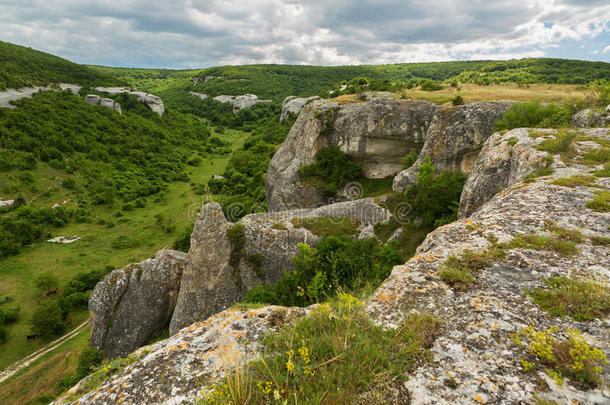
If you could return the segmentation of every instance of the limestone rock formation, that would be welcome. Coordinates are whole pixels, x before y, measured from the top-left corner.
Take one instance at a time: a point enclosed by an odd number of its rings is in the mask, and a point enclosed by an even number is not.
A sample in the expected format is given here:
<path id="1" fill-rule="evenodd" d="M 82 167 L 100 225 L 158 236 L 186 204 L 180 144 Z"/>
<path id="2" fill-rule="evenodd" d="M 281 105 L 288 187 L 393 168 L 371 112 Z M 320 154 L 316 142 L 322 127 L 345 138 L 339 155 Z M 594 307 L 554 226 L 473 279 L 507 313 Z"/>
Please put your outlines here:
<path id="1" fill-rule="evenodd" d="M 222 103 L 230 103 L 233 107 L 233 113 L 237 114 L 241 109 L 250 108 L 258 103 L 267 103 L 273 100 L 267 100 L 259 99 L 257 95 L 251 94 L 246 94 L 244 95 L 239 95 L 235 96 L 227 95 L 221 95 L 214 97 L 214 101 L 215 100 Z"/>
<path id="2" fill-rule="evenodd" d="M 610 322 L 607 318 L 578 323 L 569 317 L 552 317 L 541 309 L 525 294 L 526 290 L 543 286 L 546 277 L 557 276 L 592 279 L 602 283 L 610 282 L 610 247 L 592 242 L 592 237 L 607 237 L 610 213 L 597 212 L 585 206 L 598 191 L 610 189 L 609 178 L 593 178 L 590 184 L 568 187 L 550 184 L 556 178 L 575 175 L 587 175 L 595 168 L 574 163 L 595 141 L 577 141 L 575 160 L 565 161 L 558 155 L 553 156 L 555 173 L 526 183 L 518 181 L 499 192 L 468 217 L 441 227 L 429 234 L 412 259 L 396 268 L 365 304 L 365 308 L 380 324 L 390 327 L 397 325 L 411 312 L 429 313 L 441 318 L 443 326 L 430 352 L 430 360 L 404 376 L 401 392 L 408 391 L 407 403 L 416 404 L 536 403 L 535 397 L 550 403 L 604 404 L 609 402 L 610 394 L 606 388 L 583 391 L 566 378 L 560 386 L 541 368 L 529 373 L 524 370 L 520 360 L 531 355 L 528 348 L 515 343 L 511 335 L 530 324 L 541 330 L 555 325 L 559 332 L 572 328 L 581 329 L 585 340 L 610 356 Z M 112 404 L 117 402 L 194 404 L 203 389 L 230 370 L 235 361 L 252 358 L 261 352 L 260 337 L 278 323 L 276 314 L 285 314 L 279 323 L 307 314 L 307 309 L 267 307 L 249 311 L 227 310 L 182 330 L 169 339 L 141 349 L 134 354 L 132 364 L 111 377 L 89 393 L 81 392 L 85 380 L 68 393 L 85 395 L 74 403 Z M 491 260 L 476 276 L 476 281 L 465 291 L 454 290 L 440 278 L 439 273 L 448 257 L 470 251 L 479 252 L 522 235 L 550 235 L 549 225 L 580 231 L 583 236 L 574 255 L 563 255 L 552 250 L 505 247 L 505 255 Z M 494 155 L 501 159 L 511 158 L 504 151 L 509 140 L 495 136 L 488 139 L 480 158 L 489 164 L 491 181 L 495 181 L 498 164 L 488 157 Z M 588 136 L 602 138 L 604 144 L 610 137 L 610 130 L 599 129 Z M 531 148 L 519 132 L 514 147 Z M 601 370 L 603 381 L 610 379 L 610 366 L 606 365 Z M 67 395 L 55 403 L 69 403 L 71 399 Z M 485 171 L 477 169 L 472 175 L 480 176 Z M 510 177 L 513 171 L 501 171 Z"/>
<path id="3" fill-rule="evenodd" d="M 112 272 L 97 284 L 89 300 L 89 307 L 91 314 L 91 345 L 104 352 L 105 357 L 114 358 L 124 356 L 146 343 L 168 325 L 176 303 L 181 276 L 187 260 L 186 253 L 167 250 L 161 250 L 153 258 Z"/>
<path id="4" fill-rule="evenodd" d="M 282 103 L 282 109 L 281 113 L 280 120 L 281 121 L 288 119 L 289 115 L 292 114 L 296 115 L 300 113 L 306 104 L 314 100 L 320 99 L 318 96 L 314 96 L 306 98 L 299 98 L 295 96 L 289 96 L 284 99 Z"/>
<path id="5" fill-rule="evenodd" d="M 107 98 L 101 98 L 99 95 L 90 94 L 84 97 L 84 102 L 90 105 L 97 105 L 114 110 L 121 114 L 121 107 L 119 103 L 111 99 Z"/>
<path id="6" fill-rule="evenodd" d="M 203 100 L 209 97 L 207 94 L 199 93 L 192 91 L 191 91 L 188 93 Z"/>
<path id="7" fill-rule="evenodd" d="M 134 91 L 121 87 L 97 87 L 96 90 L 101 92 L 105 92 L 111 94 L 118 94 L 125 93 L 133 95 L 141 102 L 146 104 L 150 110 L 156 113 L 161 117 L 165 112 L 164 105 L 162 99 L 155 95 L 139 91 Z"/>
<path id="8" fill-rule="evenodd" d="M 441 107 L 429 102 L 381 98 L 363 103 L 340 104 L 324 100 L 315 101 L 306 106 L 290 131 L 285 142 L 272 159 L 266 177 L 266 195 L 270 210 L 277 211 L 297 206 L 304 207 L 322 204 L 326 202 L 315 187 L 300 183 L 299 169 L 314 162 L 315 153 L 324 146 L 336 146 L 353 159 L 363 164 L 365 168 L 365 176 L 371 178 L 383 178 L 400 172 L 402 168 L 402 157 L 413 151 L 419 153 L 418 161 L 409 170 L 401 172 L 395 179 L 394 185 L 395 191 L 403 191 L 416 178 L 417 168 L 426 155 L 430 156 L 433 164 L 441 170 L 461 170 L 468 173 L 483 143 L 493 131 L 493 124 L 509 108 L 509 104 L 491 103 L 478 103 L 455 107 Z"/>
<path id="9" fill-rule="evenodd" d="M 194 404 L 205 382 L 223 376 L 226 368 L 232 368 L 236 361 L 242 361 L 258 354 L 261 349 L 260 339 L 266 334 L 276 329 L 285 323 L 307 314 L 307 309 L 271 307 L 245 311 L 229 309 L 202 322 L 197 323 L 185 328 L 170 338 L 142 348 L 130 356 L 135 362 L 103 383 L 93 391 L 86 393 L 87 377 L 52 404 L 114 404 L 118 403 L 133 404 Z M 76 400 L 72 398 L 82 396 Z"/>
<path id="10" fill-rule="evenodd" d="M 490 199 L 501 190 L 514 184 L 536 169 L 550 165 L 544 159 L 550 154 L 539 151 L 531 147 L 541 142 L 548 137 L 530 138 L 530 130 L 521 128 L 510 131 L 503 135 L 497 133 L 491 136 L 483 148 L 465 184 L 460 200 L 459 214 L 460 218 L 468 216 Z M 549 137 L 553 132 L 549 131 Z"/>
<path id="11" fill-rule="evenodd" d="M 4 91 L 0 92 L 0 108 L 17 108 L 9 102 L 14 101 L 24 98 L 31 98 L 33 94 L 35 94 L 41 91 L 53 91 L 57 89 L 52 87 L 48 86 L 46 87 L 32 87 L 16 89 L 8 89 Z M 59 83 L 58 85 L 61 90 L 69 90 L 75 94 L 79 94 L 78 93 L 82 87 L 76 84 Z"/>
<path id="12" fill-rule="evenodd" d="M 432 164 L 439 171 L 453 170 L 468 174 L 473 165 L 484 142 L 493 132 L 495 122 L 502 118 L 503 114 L 510 108 L 510 104 L 496 103 L 472 103 L 460 106 L 443 107 L 434 117 L 425 137 L 425 143 L 416 162 L 409 168 L 401 172 L 394 178 L 393 189 L 397 192 L 402 192 L 410 185 L 416 182 L 419 167 L 429 155 Z"/>
<path id="13" fill-rule="evenodd" d="M 571 125 L 578 128 L 597 127 L 603 127 L 610 123 L 610 116 L 608 111 L 604 112 L 597 112 L 590 109 L 585 109 L 580 111 L 573 115 L 571 121 Z"/>
<path id="14" fill-rule="evenodd" d="M 243 233 L 239 241 L 233 240 L 229 237 L 229 230 L 233 225 L 225 217 L 219 204 L 215 203 L 205 205 L 199 214 L 193 231 L 187 265 L 182 278 L 178 300 L 170 325 L 170 335 L 196 321 L 202 320 L 242 300 L 249 289 L 265 282 L 274 283 L 283 277 L 284 272 L 292 269 L 291 259 L 298 253 L 297 243 L 304 242 L 312 245 L 318 242 L 319 236 L 315 235 L 305 228 L 295 228 L 292 222 L 293 218 L 334 217 L 352 218 L 367 226 L 390 220 L 390 213 L 369 198 L 356 201 L 333 204 L 316 209 L 293 210 L 280 213 L 268 213 L 247 215 L 238 222 L 239 226 L 243 226 Z"/>

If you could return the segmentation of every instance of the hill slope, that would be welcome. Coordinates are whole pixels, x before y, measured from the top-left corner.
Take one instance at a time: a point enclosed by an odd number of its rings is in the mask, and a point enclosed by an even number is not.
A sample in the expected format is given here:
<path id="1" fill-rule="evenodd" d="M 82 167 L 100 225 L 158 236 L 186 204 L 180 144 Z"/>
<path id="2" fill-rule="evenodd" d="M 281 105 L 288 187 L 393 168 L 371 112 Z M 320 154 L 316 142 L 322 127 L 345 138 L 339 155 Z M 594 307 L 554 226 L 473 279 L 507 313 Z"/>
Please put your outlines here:
<path id="1" fill-rule="evenodd" d="M 9 88 L 18 88 L 30 86 L 40 86 L 58 83 L 75 83 L 88 87 L 121 84 L 109 76 L 85 66 L 77 64 L 53 55 L 32 49 L 0 41 L 0 92 Z"/>

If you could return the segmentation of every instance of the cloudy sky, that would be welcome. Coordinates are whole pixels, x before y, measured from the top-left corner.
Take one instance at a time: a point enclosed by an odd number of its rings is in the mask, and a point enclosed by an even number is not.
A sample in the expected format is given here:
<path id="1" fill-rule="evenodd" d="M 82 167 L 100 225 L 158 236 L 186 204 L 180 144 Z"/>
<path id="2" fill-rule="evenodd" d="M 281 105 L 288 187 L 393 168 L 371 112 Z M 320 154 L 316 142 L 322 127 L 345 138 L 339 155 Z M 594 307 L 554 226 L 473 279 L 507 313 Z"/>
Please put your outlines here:
<path id="1" fill-rule="evenodd" d="M 545 56 L 610 62 L 610 0 L 350 0 L 234 0 L 230 1 L 208 0 L 0 0 L 0 39 L 46 51 L 79 63 L 137 67 L 193 68 L 229 64 L 278 63 L 326 65 L 484 59 L 501 59 Z"/>

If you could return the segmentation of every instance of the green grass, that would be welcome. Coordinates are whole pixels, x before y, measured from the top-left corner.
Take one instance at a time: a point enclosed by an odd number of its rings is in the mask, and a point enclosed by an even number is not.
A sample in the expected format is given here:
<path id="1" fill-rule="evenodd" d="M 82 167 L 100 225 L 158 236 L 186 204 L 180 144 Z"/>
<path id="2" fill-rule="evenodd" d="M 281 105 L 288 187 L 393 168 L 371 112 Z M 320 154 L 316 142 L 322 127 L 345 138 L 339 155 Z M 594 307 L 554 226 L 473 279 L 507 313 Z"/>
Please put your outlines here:
<path id="1" fill-rule="evenodd" d="M 460 256 L 450 256 L 441 266 L 440 276 L 441 280 L 447 283 L 455 290 L 464 291 L 468 289 L 476 281 L 476 277 L 483 269 L 492 265 L 494 260 L 499 259 L 504 256 L 504 250 L 494 243 L 488 250 L 481 252 L 466 251 Z"/>
<path id="2" fill-rule="evenodd" d="M 538 235 L 525 235 L 516 237 L 508 243 L 508 248 L 517 248 L 539 250 L 547 250 L 556 252 L 564 256 L 571 256 L 577 253 L 578 249 L 575 242 L 567 240 L 562 240 L 558 238 Z"/>
<path id="3" fill-rule="evenodd" d="M 605 163 L 602 169 L 596 171 L 594 174 L 597 177 L 610 177 L 610 162 L 606 163 Z"/>
<path id="4" fill-rule="evenodd" d="M 552 154 L 564 154 L 569 152 L 572 148 L 572 142 L 577 135 L 576 133 L 563 130 L 559 130 L 556 134 L 553 134 L 555 139 L 545 139 L 539 144 L 535 146 L 535 149 L 548 152 Z"/>
<path id="5" fill-rule="evenodd" d="M 600 284 L 587 280 L 574 280 L 563 277 L 554 277 L 545 280 L 545 287 L 528 291 L 534 302 L 551 315 L 563 317 L 568 315 L 578 321 L 590 321 L 596 318 L 605 319 L 610 313 L 610 291 L 605 287 Z"/>
<path id="6" fill-rule="evenodd" d="M 594 236 L 590 238 L 592 239 L 591 240 L 594 245 L 603 246 L 609 246 L 610 244 L 610 237 L 606 237 Z"/>
<path id="7" fill-rule="evenodd" d="M 250 403 L 267 403 L 273 400 L 274 394 L 291 403 L 307 404 L 332 403 L 356 403 L 362 395 L 379 397 L 404 383 L 405 375 L 430 358 L 429 351 L 439 331 L 440 321 L 432 316 L 411 314 L 395 329 L 386 329 L 375 324 L 362 309 L 362 303 L 355 298 L 343 293 L 337 302 L 323 304 L 309 316 L 283 326 L 278 332 L 268 335 L 264 340 L 265 351 L 262 358 L 232 372 L 209 391 L 199 404 L 226 403 L 241 403 L 238 398 L 250 398 Z"/>
<path id="8" fill-rule="evenodd" d="M 149 258 L 162 248 L 171 248 L 175 239 L 188 226 L 192 228 L 193 218 L 202 202 L 202 197 L 195 194 L 188 183 L 177 182 L 169 184 L 167 192 L 145 198 L 145 207 L 123 212 L 123 216 L 118 219 L 115 215 L 118 209 L 95 205 L 92 214 L 95 223 L 71 223 L 62 228 L 52 230 L 52 235 L 78 235 L 82 239 L 71 245 L 60 245 L 41 242 L 24 249 L 22 253 L 0 262 L 0 295 L 9 294 L 15 298 L 14 304 L 21 308 L 21 319 L 9 327 L 9 340 L 0 346 L 0 369 L 38 349 L 44 342 L 38 340 L 27 342 L 25 337 L 29 334 L 28 321 L 36 304 L 41 298 L 34 285 L 35 278 L 43 271 L 49 271 L 57 277 L 62 285 L 78 272 L 105 267 L 121 268 L 128 264 Z M 36 190 L 24 189 L 25 197 L 38 206 L 47 206 L 74 197 L 71 191 L 58 186 L 66 174 L 42 164 L 33 173 L 37 179 Z M 192 182 L 206 183 L 215 174 L 222 173 L 229 159 L 229 154 L 205 158 L 199 167 L 186 167 Z M 0 183 L 8 187 L 21 187 L 18 179 L 22 171 L 0 172 Z M 232 144 L 233 148 L 240 147 L 244 140 L 243 132 L 228 130 L 221 137 Z M 120 237 L 136 239 L 140 242 L 137 246 L 117 250 L 111 246 Z M 71 316 L 72 325 L 76 325 L 88 317 L 88 311 L 83 310 Z M 56 191 L 48 195 L 43 191 L 56 186 Z M 161 224 L 155 217 L 162 218 Z M 108 223 L 115 224 L 111 228 Z"/>
<path id="9" fill-rule="evenodd" d="M 359 221 L 350 218 L 328 217 L 312 217 L 310 218 L 296 218 L 292 219 L 292 225 L 296 228 L 306 228 L 314 234 L 323 237 L 331 235 L 340 236 L 353 236 L 358 233 Z"/>
<path id="10" fill-rule="evenodd" d="M 63 378 L 73 373 L 76 369 L 81 351 L 89 346 L 90 328 L 86 327 L 80 333 L 40 359 L 0 384 L 0 403 L 9 405 L 26 404 L 47 404 L 52 401 L 57 383 Z"/>
<path id="11" fill-rule="evenodd" d="M 579 186 L 590 187 L 596 180 L 596 178 L 592 176 L 582 175 L 573 175 L 575 176 L 561 178 L 554 180 L 550 184 L 556 185 L 573 188 Z"/>
<path id="12" fill-rule="evenodd" d="M 598 212 L 610 212 L 610 191 L 602 190 L 604 191 L 596 191 L 594 198 L 590 201 L 586 203 L 586 207 Z"/>

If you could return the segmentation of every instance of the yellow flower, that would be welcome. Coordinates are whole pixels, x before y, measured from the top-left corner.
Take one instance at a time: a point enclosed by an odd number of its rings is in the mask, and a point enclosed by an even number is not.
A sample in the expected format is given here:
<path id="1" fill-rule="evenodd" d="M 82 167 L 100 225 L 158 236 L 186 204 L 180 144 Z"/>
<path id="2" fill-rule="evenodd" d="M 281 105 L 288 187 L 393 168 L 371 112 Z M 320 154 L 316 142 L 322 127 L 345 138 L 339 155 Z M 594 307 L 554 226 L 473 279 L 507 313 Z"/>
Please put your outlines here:
<path id="1" fill-rule="evenodd" d="M 295 368 L 295 366 L 291 359 L 289 359 L 286 363 L 286 367 L 289 372 L 293 371 Z"/>

